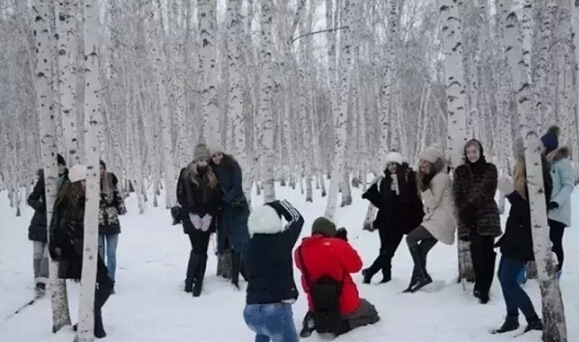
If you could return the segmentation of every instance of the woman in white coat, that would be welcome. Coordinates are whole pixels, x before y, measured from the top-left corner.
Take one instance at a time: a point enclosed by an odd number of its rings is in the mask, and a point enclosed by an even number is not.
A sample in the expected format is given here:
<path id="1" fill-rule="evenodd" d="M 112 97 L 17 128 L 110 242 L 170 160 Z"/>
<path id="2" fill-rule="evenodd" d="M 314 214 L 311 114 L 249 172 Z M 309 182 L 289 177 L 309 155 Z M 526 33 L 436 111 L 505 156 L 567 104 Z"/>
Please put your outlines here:
<path id="1" fill-rule="evenodd" d="M 454 243 L 456 224 L 455 208 L 452 193 L 452 187 L 447 165 L 444 159 L 444 153 L 438 148 L 432 146 L 426 148 L 420 155 L 418 178 L 418 187 L 424 203 L 425 215 L 421 225 L 407 235 L 406 241 L 414 262 L 414 268 L 410 284 L 404 292 L 414 292 L 431 283 L 432 279 L 426 271 L 426 257 L 431 248 L 439 241 L 450 246 Z"/>

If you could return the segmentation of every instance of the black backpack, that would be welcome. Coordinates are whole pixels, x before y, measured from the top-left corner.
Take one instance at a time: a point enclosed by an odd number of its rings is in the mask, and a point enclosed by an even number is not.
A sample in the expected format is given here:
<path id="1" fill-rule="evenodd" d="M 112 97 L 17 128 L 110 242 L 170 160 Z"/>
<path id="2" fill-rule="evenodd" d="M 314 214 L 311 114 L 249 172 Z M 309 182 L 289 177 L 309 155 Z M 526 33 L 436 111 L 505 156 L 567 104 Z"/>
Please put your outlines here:
<path id="1" fill-rule="evenodd" d="M 343 285 L 343 279 L 339 281 L 327 275 L 321 277 L 311 284 L 308 273 L 304 261 L 300 247 L 298 253 L 301 262 L 306 283 L 310 284 L 310 292 L 314 306 L 313 319 L 315 323 L 315 328 L 318 333 L 331 333 L 336 335 L 340 335 L 349 331 L 349 325 L 347 320 L 343 319 L 340 312 L 339 303 Z"/>

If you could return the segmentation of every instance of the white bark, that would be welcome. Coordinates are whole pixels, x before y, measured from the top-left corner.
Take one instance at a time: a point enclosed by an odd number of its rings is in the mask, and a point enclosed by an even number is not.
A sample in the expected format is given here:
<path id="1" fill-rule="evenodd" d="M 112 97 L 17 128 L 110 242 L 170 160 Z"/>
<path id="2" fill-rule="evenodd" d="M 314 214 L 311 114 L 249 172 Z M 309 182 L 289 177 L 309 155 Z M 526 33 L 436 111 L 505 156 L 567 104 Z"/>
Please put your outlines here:
<path id="1" fill-rule="evenodd" d="M 57 190 L 57 179 L 58 171 L 56 163 L 57 146 L 55 112 L 54 114 L 52 84 L 53 80 L 52 65 L 52 44 L 49 26 L 49 0 L 36 0 L 34 4 L 34 8 L 36 40 L 36 77 L 37 99 L 42 156 L 42 162 L 44 166 L 45 188 L 47 216 L 47 227 L 50 227 Z M 58 279 L 58 263 L 51 260 L 49 269 L 52 313 L 53 326 L 51 331 L 56 332 L 63 327 L 70 324 L 70 318 L 65 281 Z"/>
<path id="2" fill-rule="evenodd" d="M 217 28 L 216 11 L 217 2 L 213 0 L 198 0 L 198 19 L 200 32 L 199 63 L 200 71 L 202 75 L 203 102 L 202 106 L 203 114 L 203 141 L 207 142 L 210 146 L 221 143 L 219 131 L 219 115 L 217 87 L 218 74 L 217 71 L 217 40 L 216 36 Z"/>

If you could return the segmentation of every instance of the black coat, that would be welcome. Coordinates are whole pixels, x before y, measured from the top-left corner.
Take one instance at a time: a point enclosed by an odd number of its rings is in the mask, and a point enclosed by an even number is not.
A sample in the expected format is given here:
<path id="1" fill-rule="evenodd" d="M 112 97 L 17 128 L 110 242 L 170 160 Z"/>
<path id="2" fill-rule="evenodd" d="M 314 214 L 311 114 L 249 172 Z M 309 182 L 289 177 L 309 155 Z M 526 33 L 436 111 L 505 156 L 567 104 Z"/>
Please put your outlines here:
<path id="1" fill-rule="evenodd" d="M 177 199 L 182 208 L 180 211 L 181 218 L 185 234 L 195 233 L 195 229 L 189 217 L 189 214 L 195 214 L 200 216 L 211 215 L 213 218 L 211 225 L 210 231 L 215 231 L 216 218 L 220 211 L 221 195 L 219 184 L 212 190 L 209 186 L 209 182 L 207 174 L 197 177 L 197 185 L 192 181 L 185 168 L 181 169 L 177 185 Z"/>
<path id="2" fill-rule="evenodd" d="M 115 177 L 112 173 L 113 190 L 111 195 L 101 191 L 100 195 L 99 210 L 99 235 L 104 235 L 106 236 L 120 234 L 121 232 L 121 228 L 119 219 L 119 215 L 123 215 L 126 211 L 123 198 L 116 187 Z"/>
<path id="3" fill-rule="evenodd" d="M 479 162 L 472 164 L 468 162 L 456 168 L 453 183 L 453 193 L 454 199 L 458 212 L 458 234 L 464 236 L 468 236 L 473 228 L 476 228 L 477 233 L 484 236 L 499 236 L 502 232 L 498 207 L 494 199 L 497 189 L 498 175 L 496 166 L 483 160 Z"/>
<path id="4" fill-rule="evenodd" d="M 27 200 L 28 205 L 34 209 L 35 211 L 29 226 L 28 235 L 29 240 L 33 241 L 37 241 L 45 243 L 47 242 L 47 222 L 46 209 L 45 186 L 43 173 L 39 171 L 39 178 Z"/>
<path id="5" fill-rule="evenodd" d="M 424 214 L 423 204 L 418 194 L 416 179 L 416 174 L 413 170 L 399 168 L 397 174 L 399 190 L 399 196 L 395 192 L 391 190 L 392 178 L 389 172 L 380 180 L 371 186 L 361 197 L 367 199 L 378 209 L 378 213 L 374 222 L 374 227 L 380 230 L 393 230 L 402 234 L 406 234 L 416 228 L 421 224 Z"/>
<path id="6" fill-rule="evenodd" d="M 49 250 L 51 258 L 60 262 L 58 273 L 59 278 L 64 279 L 81 279 L 84 227 L 84 215 L 85 201 L 81 200 L 73 208 L 65 209 L 55 207 L 51 221 L 50 232 Z"/>
<path id="7" fill-rule="evenodd" d="M 530 205 L 527 199 L 521 196 L 518 192 L 515 191 L 507 196 L 511 206 L 508 218 L 506 224 L 505 232 L 498 241 L 496 245 L 500 247 L 501 254 L 512 259 L 517 260 L 522 262 L 526 262 L 535 260 L 533 247 L 532 228 L 530 209 Z M 547 162 L 543 159 L 543 176 L 546 204 L 549 200 L 552 192 L 552 180 L 549 171 L 549 167 Z"/>

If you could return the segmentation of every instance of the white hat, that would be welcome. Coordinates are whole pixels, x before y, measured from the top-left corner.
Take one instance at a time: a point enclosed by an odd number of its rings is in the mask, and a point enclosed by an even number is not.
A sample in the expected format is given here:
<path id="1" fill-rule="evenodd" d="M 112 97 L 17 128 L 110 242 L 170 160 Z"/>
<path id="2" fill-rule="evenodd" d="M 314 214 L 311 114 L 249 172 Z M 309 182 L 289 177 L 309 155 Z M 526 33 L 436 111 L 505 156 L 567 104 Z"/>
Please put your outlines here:
<path id="1" fill-rule="evenodd" d="M 220 153 L 225 154 L 225 149 L 221 145 L 217 143 L 218 144 L 214 144 L 209 147 L 209 151 L 211 155 L 213 155 L 217 153 Z"/>
<path id="2" fill-rule="evenodd" d="M 86 165 L 82 165 L 78 164 L 71 167 L 68 174 L 68 178 L 71 183 L 73 183 L 84 180 L 86 179 L 87 169 Z"/>
<path id="3" fill-rule="evenodd" d="M 397 152 L 391 152 L 387 154 L 385 158 L 385 164 L 394 163 L 401 165 L 403 162 L 403 158 L 401 154 Z"/>
<path id="4" fill-rule="evenodd" d="M 251 236 L 255 234 L 275 234 L 279 233 L 283 230 L 283 226 L 282 221 L 275 209 L 268 205 L 263 205 L 254 208 L 253 207 L 248 220 L 248 229 Z"/>

